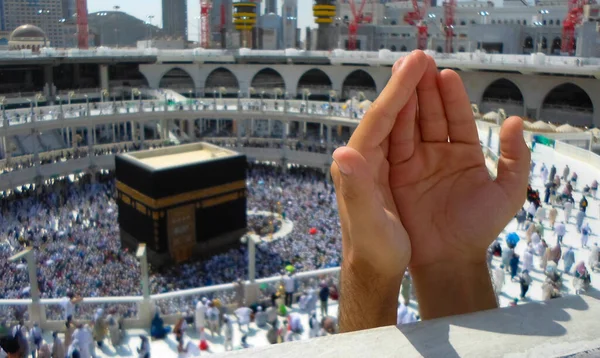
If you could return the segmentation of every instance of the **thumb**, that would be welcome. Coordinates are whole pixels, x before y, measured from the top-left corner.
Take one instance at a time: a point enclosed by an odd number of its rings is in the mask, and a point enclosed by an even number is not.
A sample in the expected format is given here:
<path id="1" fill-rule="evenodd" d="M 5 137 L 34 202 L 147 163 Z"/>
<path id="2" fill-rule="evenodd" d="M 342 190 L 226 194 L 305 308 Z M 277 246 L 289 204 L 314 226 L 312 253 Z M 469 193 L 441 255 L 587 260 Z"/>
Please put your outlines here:
<path id="1" fill-rule="evenodd" d="M 504 123 L 501 128 L 500 137 L 500 149 L 501 155 L 498 162 L 498 173 L 496 183 L 500 186 L 510 199 L 520 206 L 525 199 L 529 175 L 530 155 L 529 149 L 525 143 L 523 135 L 523 123 L 521 118 L 517 117 L 510 117 Z"/>
<path id="2" fill-rule="evenodd" d="M 333 156 L 334 163 L 331 171 L 336 189 L 342 197 L 349 215 L 354 218 L 358 211 L 369 210 L 373 199 L 374 181 L 368 164 L 365 158 L 356 150 L 350 147 L 340 147 L 334 151 Z M 363 216 L 364 214 L 357 217 Z"/>

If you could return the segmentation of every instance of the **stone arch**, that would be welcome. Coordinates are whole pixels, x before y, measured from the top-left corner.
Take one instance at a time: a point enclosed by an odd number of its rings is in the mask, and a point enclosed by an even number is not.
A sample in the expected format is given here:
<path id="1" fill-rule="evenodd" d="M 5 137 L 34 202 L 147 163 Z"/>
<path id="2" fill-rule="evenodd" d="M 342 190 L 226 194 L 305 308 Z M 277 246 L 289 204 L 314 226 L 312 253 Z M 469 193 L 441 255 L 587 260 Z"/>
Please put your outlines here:
<path id="1" fill-rule="evenodd" d="M 354 71 L 347 75 L 343 82 L 342 87 L 342 91 L 341 98 L 346 99 L 356 95 L 360 92 L 363 92 L 365 94 L 366 98 L 372 100 L 376 98 L 377 94 L 377 89 L 375 81 L 373 77 L 367 72 L 361 69 L 359 69 Z"/>
<path id="2" fill-rule="evenodd" d="M 579 86 L 572 83 L 568 82 L 556 86 L 547 92 L 542 102 L 541 109 L 541 118 L 548 121 L 551 117 L 554 121 L 564 123 L 568 122 L 574 125 L 588 126 L 592 125 L 593 121 L 594 106 L 591 98 L 587 92 Z"/>
<path id="3" fill-rule="evenodd" d="M 329 96 L 329 92 L 332 88 L 332 82 L 329 76 L 322 70 L 317 68 L 313 68 L 303 73 L 300 77 L 298 81 L 297 88 L 297 95 L 301 98 L 303 89 L 308 89 L 311 93 L 311 99 L 328 100 Z"/>
<path id="4" fill-rule="evenodd" d="M 524 41 L 523 46 L 526 49 L 533 49 L 534 47 L 534 42 L 532 37 L 531 36 L 527 36 Z"/>
<path id="5" fill-rule="evenodd" d="M 548 42 L 546 38 L 547 37 L 542 37 L 541 46 L 542 49 L 547 49 L 548 47 Z"/>
<path id="6" fill-rule="evenodd" d="M 185 70 L 179 67 L 174 67 L 166 72 L 162 75 L 159 84 L 159 88 L 167 88 L 190 89 L 195 89 L 195 83 L 193 77 Z"/>
<path id="7" fill-rule="evenodd" d="M 217 90 L 221 87 L 225 87 L 227 91 L 227 96 L 236 96 L 239 89 L 239 83 L 237 78 L 234 73 L 230 70 L 226 68 L 222 67 L 218 67 L 210 72 L 210 73 L 206 78 L 204 85 L 204 91 L 206 96 L 211 97 L 215 90 Z"/>
<path id="8" fill-rule="evenodd" d="M 578 108 L 592 112 L 594 109 L 591 98 L 587 92 L 579 86 L 572 83 L 568 82 L 557 86 L 550 90 L 546 95 L 542 103 L 542 108 L 551 107 L 563 107 Z"/>
<path id="9" fill-rule="evenodd" d="M 522 115 L 524 112 L 524 98 L 523 91 L 512 81 L 505 78 L 499 78 L 488 85 L 483 92 L 480 109 L 481 112 L 495 111 L 502 107 L 508 115 Z"/>
<path id="10" fill-rule="evenodd" d="M 460 46 L 459 48 L 459 52 L 465 52 L 466 51 L 464 46 Z"/>
<path id="11" fill-rule="evenodd" d="M 282 76 L 279 72 L 271 68 L 267 67 L 262 69 L 255 74 L 252 79 L 250 86 L 254 88 L 257 94 L 257 95 L 264 91 L 266 97 L 270 97 L 274 96 L 273 89 L 278 88 L 285 92 L 286 88 L 285 81 Z"/>
<path id="12" fill-rule="evenodd" d="M 397 51 L 396 50 L 396 46 L 394 45 L 393 45 L 390 47 L 390 51 L 393 52 Z"/>
<path id="13" fill-rule="evenodd" d="M 404 45 L 402 45 L 400 51 L 402 52 L 406 52 L 408 51 L 406 46 Z"/>
<path id="14" fill-rule="evenodd" d="M 436 50 L 436 52 L 441 53 L 443 52 L 443 48 L 440 46 L 438 46 Z"/>

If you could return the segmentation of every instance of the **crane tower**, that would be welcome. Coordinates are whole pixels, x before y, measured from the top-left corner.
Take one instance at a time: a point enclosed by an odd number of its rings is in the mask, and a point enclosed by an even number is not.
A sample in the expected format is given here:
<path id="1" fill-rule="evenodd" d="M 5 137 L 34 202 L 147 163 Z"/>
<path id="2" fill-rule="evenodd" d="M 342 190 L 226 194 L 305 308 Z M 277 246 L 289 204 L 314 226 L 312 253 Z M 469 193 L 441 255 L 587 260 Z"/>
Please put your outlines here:
<path id="1" fill-rule="evenodd" d="M 87 0 L 77 0 L 77 22 L 78 44 L 78 49 L 88 49 L 89 45 L 88 38 L 88 17 Z"/>
<path id="2" fill-rule="evenodd" d="M 210 48 L 210 12 L 212 5 L 211 0 L 200 0 L 200 19 L 201 23 L 200 34 L 200 40 L 199 38 L 200 47 L 205 48 Z"/>
<path id="3" fill-rule="evenodd" d="M 444 8 L 445 16 L 444 15 L 445 21 L 444 31 L 445 33 L 445 53 L 452 53 L 454 48 L 453 44 L 454 34 L 454 22 L 455 12 L 457 4 L 457 0 L 445 0 L 443 4 Z"/>
<path id="4" fill-rule="evenodd" d="M 568 11 L 563 21 L 562 35 L 561 46 L 561 52 L 569 55 L 573 55 L 575 50 L 575 31 L 577 26 L 581 24 L 583 16 L 584 5 L 588 4 L 587 0 L 569 0 Z"/>

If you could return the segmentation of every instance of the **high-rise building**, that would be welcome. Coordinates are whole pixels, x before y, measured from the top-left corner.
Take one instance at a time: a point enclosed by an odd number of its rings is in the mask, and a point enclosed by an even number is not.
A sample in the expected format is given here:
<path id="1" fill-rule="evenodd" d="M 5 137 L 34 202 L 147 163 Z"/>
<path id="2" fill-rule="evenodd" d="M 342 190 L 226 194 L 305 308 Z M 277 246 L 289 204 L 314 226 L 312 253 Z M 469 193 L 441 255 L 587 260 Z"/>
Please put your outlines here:
<path id="1" fill-rule="evenodd" d="M 232 46 L 233 41 L 231 36 L 234 32 L 232 17 L 232 0 L 213 0 L 209 16 L 210 20 L 211 42 L 211 47 L 216 48 L 228 48 Z"/>
<path id="2" fill-rule="evenodd" d="M 284 0 L 282 9 L 283 31 L 283 49 L 294 48 L 298 47 L 297 41 L 297 36 L 298 0 Z"/>
<path id="3" fill-rule="evenodd" d="M 63 18 L 68 19 L 69 19 L 75 15 L 76 15 L 77 10 L 76 9 L 76 0 L 62 0 L 62 13 Z"/>
<path id="4" fill-rule="evenodd" d="M 18 27 L 25 24 L 32 24 L 42 29 L 45 33 L 50 42 L 50 46 L 55 47 L 65 47 L 63 26 L 60 20 L 64 18 L 63 13 L 63 0 L 33 0 L 29 1 L 19 0 L 0 0 L 0 30 L 5 31 L 12 31 Z"/>
<path id="5" fill-rule="evenodd" d="M 277 14 L 277 0 L 266 0 L 265 5 L 265 14 L 273 13 Z"/>
<path id="6" fill-rule="evenodd" d="M 176 38 L 180 38 L 187 39 L 188 34 L 187 9 L 187 0 L 162 0 L 162 6 L 163 28 L 167 35 Z"/>

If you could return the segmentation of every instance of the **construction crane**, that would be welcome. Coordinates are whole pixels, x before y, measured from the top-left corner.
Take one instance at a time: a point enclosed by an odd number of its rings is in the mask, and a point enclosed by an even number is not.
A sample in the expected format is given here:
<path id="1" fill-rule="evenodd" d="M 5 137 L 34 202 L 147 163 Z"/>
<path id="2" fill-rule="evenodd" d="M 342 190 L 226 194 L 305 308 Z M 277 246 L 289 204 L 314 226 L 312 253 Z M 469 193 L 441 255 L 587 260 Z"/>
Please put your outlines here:
<path id="1" fill-rule="evenodd" d="M 88 34 L 88 17 L 87 0 L 77 0 L 77 22 L 78 44 L 78 49 L 89 49 Z"/>
<path id="2" fill-rule="evenodd" d="M 583 17 L 584 5 L 588 4 L 588 0 L 569 0 L 568 5 L 568 11 L 563 21 L 562 35 L 561 46 L 561 52 L 569 55 L 573 55 L 575 50 L 575 30 L 577 26 L 581 24 Z"/>
<path id="3" fill-rule="evenodd" d="M 210 11 L 212 7 L 212 4 L 210 0 L 200 0 L 200 40 L 199 38 L 200 47 L 205 48 L 210 48 Z"/>
<path id="4" fill-rule="evenodd" d="M 443 7 L 444 5 L 444 11 L 445 17 L 444 15 L 445 25 L 444 29 L 445 35 L 445 53 L 453 53 L 454 25 L 455 12 L 457 4 L 457 0 L 444 0 Z"/>
<path id="5" fill-rule="evenodd" d="M 353 18 L 349 24 L 348 29 L 349 36 L 348 37 L 348 50 L 357 50 L 357 33 L 359 24 L 363 22 L 363 11 L 366 4 L 367 0 L 362 0 L 357 11 L 356 5 L 354 0 L 349 0 L 349 2 L 352 13 Z"/>
<path id="6" fill-rule="evenodd" d="M 423 50 L 427 48 L 428 32 L 428 27 L 424 19 L 427 13 L 429 4 L 428 5 L 428 0 L 424 0 L 420 8 L 417 0 L 412 0 L 413 11 L 411 11 L 405 14 L 404 19 L 405 23 L 410 24 L 408 25 L 416 26 L 417 30 L 417 48 Z"/>

